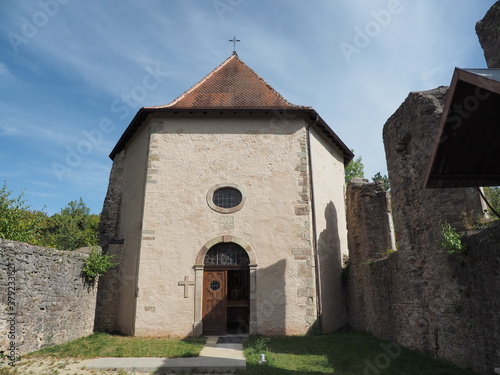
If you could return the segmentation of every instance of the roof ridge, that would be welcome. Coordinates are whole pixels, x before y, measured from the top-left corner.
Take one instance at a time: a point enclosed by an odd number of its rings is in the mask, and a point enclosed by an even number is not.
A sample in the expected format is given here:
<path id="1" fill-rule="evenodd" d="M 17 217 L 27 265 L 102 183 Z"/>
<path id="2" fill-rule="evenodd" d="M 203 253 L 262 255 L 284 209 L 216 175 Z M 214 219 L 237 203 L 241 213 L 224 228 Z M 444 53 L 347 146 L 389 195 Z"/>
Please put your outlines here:
<path id="1" fill-rule="evenodd" d="M 207 75 L 202 79 L 178 97 L 173 101 L 168 104 L 164 105 L 149 107 L 147 108 L 166 108 L 170 107 L 174 105 L 186 96 L 204 83 L 211 77 L 231 60 L 234 58 L 237 58 L 242 62 L 238 57 L 236 54 L 233 54 L 230 56 L 215 68 Z"/>

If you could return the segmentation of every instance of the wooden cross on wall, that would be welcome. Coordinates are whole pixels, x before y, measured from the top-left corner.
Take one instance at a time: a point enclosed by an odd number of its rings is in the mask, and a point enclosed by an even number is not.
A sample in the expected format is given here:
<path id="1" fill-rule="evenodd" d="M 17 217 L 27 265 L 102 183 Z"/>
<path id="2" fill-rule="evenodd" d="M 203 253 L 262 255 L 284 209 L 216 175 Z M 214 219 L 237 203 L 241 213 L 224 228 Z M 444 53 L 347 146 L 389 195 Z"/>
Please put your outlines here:
<path id="1" fill-rule="evenodd" d="M 195 281 L 191 281 L 189 280 L 189 276 L 185 276 L 184 279 L 184 281 L 179 281 L 178 284 L 180 286 L 184 286 L 184 298 L 188 298 L 189 296 L 189 287 L 195 285 Z"/>

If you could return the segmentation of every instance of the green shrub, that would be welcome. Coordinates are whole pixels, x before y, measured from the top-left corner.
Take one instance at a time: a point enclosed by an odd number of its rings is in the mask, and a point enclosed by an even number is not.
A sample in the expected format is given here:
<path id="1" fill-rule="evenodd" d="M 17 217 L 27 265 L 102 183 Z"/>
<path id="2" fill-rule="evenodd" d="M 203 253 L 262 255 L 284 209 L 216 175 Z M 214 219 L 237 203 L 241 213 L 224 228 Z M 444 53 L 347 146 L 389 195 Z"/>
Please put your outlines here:
<path id="1" fill-rule="evenodd" d="M 460 254 L 464 252 L 466 248 L 462 241 L 461 236 L 449 223 L 443 222 L 441 225 L 443 236 L 443 240 L 441 244 L 447 251 L 450 254 Z"/>
<path id="2" fill-rule="evenodd" d="M 103 254 L 96 251 L 92 251 L 89 255 L 87 259 L 85 259 L 82 271 L 82 275 L 88 283 L 94 283 L 96 278 L 99 276 L 103 276 L 108 270 L 116 265 L 116 263 L 110 262 L 114 255 Z"/>

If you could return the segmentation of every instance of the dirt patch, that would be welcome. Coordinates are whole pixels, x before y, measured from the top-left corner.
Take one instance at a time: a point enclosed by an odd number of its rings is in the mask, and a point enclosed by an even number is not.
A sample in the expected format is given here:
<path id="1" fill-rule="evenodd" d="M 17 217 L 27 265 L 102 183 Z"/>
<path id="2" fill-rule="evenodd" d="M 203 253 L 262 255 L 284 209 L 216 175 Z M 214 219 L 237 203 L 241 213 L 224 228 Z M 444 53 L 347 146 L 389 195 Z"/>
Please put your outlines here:
<path id="1" fill-rule="evenodd" d="M 156 374 L 153 372 L 131 372 L 118 369 L 106 371 L 102 370 L 79 368 L 81 360 L 74 358 L 66 358 L 62 359 L 52 358 L 30 358 L 17 362 L 15 366 L 10 366 L 4 362 L 0 362 L 0 375 L 149 375 Z M 200 375 L 214 375 L 212 374 L 197 374 Z"/>

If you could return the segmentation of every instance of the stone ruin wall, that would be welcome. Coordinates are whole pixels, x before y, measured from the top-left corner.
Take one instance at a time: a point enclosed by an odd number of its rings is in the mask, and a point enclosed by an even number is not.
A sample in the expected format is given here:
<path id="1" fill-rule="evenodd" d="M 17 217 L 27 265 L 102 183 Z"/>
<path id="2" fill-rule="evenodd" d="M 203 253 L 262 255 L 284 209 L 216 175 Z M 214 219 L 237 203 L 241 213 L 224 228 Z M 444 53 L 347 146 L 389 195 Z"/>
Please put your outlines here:
<path id="1" fill-rule="evenodd" d="M 386 275 L 396 274 L 396 263 L 397 253 L 390 256 L 387 251 L 393 247 L 389 214 L 391 216 L 390 198 L 384 187 L 382 182 L 370 183 L 363 179 L 354 179 L 347 185 L 347 217 L 349 249 L 348 304 L 348 319 L 349 325 L 356 329 L 367 331 L 379 337 L 392 339 L 393 335 L 386 332 L 387 327 L 392 327 L 394 318 L 391 313 L 393 299 L 392 280 L 386 279 Z"/>
<path id="2" fill-rule="evenodd" d="M 388 196 L 379 184 L 355 180 L 347 188 L 347 217 L 349 233 L 350 269 L 348 280 L 349 302 L 349 324 L 354 328 L 367 331 L 381 338 L 395 341 L 407 347 L 472 368 L 480 373 L 491 374 L 500 363 L 500 222 L 466 238 L 467 254 L 450 255 L 439 245 L 442 237 L 439 223 L 446 220 L 459 229 L 464 229 L 463 213 L 478 215 L 482 208 L 473 189 L 422 189 L 423 176 L 435 136 L 447 89 L 441 87 L 434 90 L 411 94 L 384 126 L 384 141 L 389 175 L 391 182 L 392 208 L 396 232 L 398 251 L 390 256 L 386 252 L 389 239 L 387 214 L 391 209 Z M 489 68 L 500 68 L 500 2 L 499 0 L 475 26 Z"/>
<path id="3" fill-rule="evenodd" d="M 0 239 L 0 352 L 10 356 L 11 340 L 15 343 L 16 355 L 28 353 L 49 345 L 61 343 L 89 335 L 93 333 L 96 296 L 97 286 L 87 286 L 81 276 L 83 261 L 89 254 L 76 251 L 63 251 L 45 248 L 13 241 Z"/>
<path id="4" fill-rule="evenodd" d="M 476 31 L 481 45 L 484 51 L 484 55 L 489 68 L 500 68 L 500 1 L 497 1 L 489 10 L 483 19 L 476 24 Z"/>
<path id="5" fill-rule="evenodd" d="M 107 271 L 105 275 L 99 278 L 99 286 L 97 294 L 95 324 L 95 332 L 117 332 L 117 311 L 119 304 L 119 298 L 123 285 L 120 278 L 123 242 L 123 238 L 119 238 L 119 227 L 120 209 L 122 197 L 123 173 L 125 152 L 123 151 L 115 156 L 110 174 L 109 184 L 102 211 L 99 225 L 100 239 L 100 245 L 104 254 L 113 255 L 112 261 L 117 265 Z"/>
<path id="6" fill-rule="evenodd" d="M 381 338 L 395 341 L 406 347 L 448 360 L 486 374 L 500 363 L 500 223 L 467 238 L 468 254 L 450 255 L 440 244 L 442 237 L 440 223 L 446 220 L 460 230 L 464 228 L 463 212 L 474 216 L 481 215 L 482 207 L 478 193 L 473 189 L 422 189 L 423 178 L 437 129 L 447 89 L 442 87 L 430 91 L 412 93 L 384 126 L 384 142 L 391 185 L 392 208 L 398 252 L 387 255 L 390 242 L 388 214 L 391 208 L 387 195 L 380 184 L 356 181 L 347 186 L 347 208 L 350 256 L 350 270 L 348 282 L 349 300 L 349 323 L 353 328 L 367 331 Z"/>

